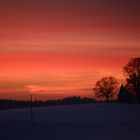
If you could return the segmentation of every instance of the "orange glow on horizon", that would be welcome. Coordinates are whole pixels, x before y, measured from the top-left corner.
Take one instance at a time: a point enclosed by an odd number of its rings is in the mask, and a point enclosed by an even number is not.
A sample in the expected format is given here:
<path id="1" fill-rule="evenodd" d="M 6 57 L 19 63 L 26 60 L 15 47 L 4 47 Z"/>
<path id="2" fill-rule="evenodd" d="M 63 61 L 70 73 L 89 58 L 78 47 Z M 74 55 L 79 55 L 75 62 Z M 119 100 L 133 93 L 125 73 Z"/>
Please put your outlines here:
<path id="1" fill-rule="evenodd" d="M 22 1 L 14 0 L 15 1 L 6 0 L 4 1 L 0 1 L 0 77 L 0 98 L 24 98 L 30 94 L 35 94 L 35 97 L 43 99 L 43 96 L 49 98 L 62 97 L 74 95 L 87 96 L 92 97 L 93 93 L 92 89 L 94 86 L 95 82 L 104 76 L 113 76 L 117 78 L 121 84 L 124 82 L 124 78 L 122 70 L 123 66 L 127 63 L 130 58 L 135 57 L 139 57 L 140 53 L 140 31 L 139 4 L 135 3 L 131 0 L 127 0 L 127 2 L 108 0 L 105 3 L 104 0 L 98 1 L 76 0 L 59 0 L 61 1 L 55 0 L 48 1 L 40 0 L 26 0 Z"/>

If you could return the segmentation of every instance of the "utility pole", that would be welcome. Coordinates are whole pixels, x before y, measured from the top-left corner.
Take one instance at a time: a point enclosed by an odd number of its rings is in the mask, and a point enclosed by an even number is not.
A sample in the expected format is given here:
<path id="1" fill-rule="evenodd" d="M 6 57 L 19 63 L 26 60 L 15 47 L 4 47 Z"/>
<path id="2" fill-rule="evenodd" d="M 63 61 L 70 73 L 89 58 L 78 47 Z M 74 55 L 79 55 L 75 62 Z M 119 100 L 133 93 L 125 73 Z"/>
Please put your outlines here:
<path id="1" fill-rule="evenodd" d="M 32 99 L 32 95 L 30 95 L 30 119 L 31 125 L 34 123 L 33 118 L 33 112 Z"/>

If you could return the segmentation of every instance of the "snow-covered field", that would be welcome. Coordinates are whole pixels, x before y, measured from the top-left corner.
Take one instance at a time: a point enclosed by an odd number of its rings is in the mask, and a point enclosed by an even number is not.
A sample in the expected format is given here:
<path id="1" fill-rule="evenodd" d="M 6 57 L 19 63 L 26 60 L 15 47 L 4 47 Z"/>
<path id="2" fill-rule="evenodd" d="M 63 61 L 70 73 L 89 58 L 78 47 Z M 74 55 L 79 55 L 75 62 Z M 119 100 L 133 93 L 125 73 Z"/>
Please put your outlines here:
<path id="1" fill-rule="evenodd" d="M 30 109 L 19 109 L 3 111 L 0 111 L 0 140 L 136 140 L 140 139 L 140 105 L 116 104 L 89 104 L 85 105 L 78 105 L 62 106 L 35 108 L 33 109 L 34 119 L 34 123 L 32 126 L 30 123 Z"/>

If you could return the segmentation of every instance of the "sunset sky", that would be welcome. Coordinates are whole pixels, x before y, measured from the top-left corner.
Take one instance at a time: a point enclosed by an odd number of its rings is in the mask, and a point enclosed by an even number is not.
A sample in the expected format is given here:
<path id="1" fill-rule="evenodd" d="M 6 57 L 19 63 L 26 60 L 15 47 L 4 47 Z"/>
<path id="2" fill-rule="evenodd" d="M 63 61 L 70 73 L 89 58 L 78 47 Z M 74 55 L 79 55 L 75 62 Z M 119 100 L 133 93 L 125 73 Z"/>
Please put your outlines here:
<path id="1" fill-rule="evenodd" d="M 140 4 L 139 0 L 1 0 L 0 3 L 0 98 L 17 99 L 28 98 L 28 94 L 33 94 L 35 98 L 39 99 L 46 98 L 57 98 L 76 95 L 85 96 L 93 96 L 93 92 L 92 89 L 97 80 L 105 76 L 115 76 L 121 84 L 124 79 L 122 68 L 128 61 L 132 57 L 136 57 L 140 56 Z"/>

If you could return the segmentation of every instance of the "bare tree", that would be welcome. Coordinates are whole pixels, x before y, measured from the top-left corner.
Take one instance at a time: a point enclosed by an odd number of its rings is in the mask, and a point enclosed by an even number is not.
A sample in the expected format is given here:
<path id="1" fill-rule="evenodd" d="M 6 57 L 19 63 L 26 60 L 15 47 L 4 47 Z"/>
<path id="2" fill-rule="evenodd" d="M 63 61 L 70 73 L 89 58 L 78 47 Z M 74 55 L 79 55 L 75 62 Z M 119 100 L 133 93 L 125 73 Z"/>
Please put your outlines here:
<path id="1" fill-rule="evenodd" d="M 140 103 L 140 57 L 136 58 L 134 58 L 130 59 L 128 63 L 126 65 L 123 70 L 124 70 L 124 75 L 125 73 L 126 79 L 127 85 L 126 85 L 134 94 L 135 92 L 136 98 L 138 103 Z"/>
<path id="2" fill-rule="evenodd" d="M 110 76 L 111 77 L 105 77 L 98 81 L 97 81 L 94 89 L 95 91 L 95 96 L 99 98 L 104 98 L 107 100 L 105 101 L 110 101 L 111 98 L 116 94 L 116 90 L 118 83 L 118 82 L 115 78 Z"/>

